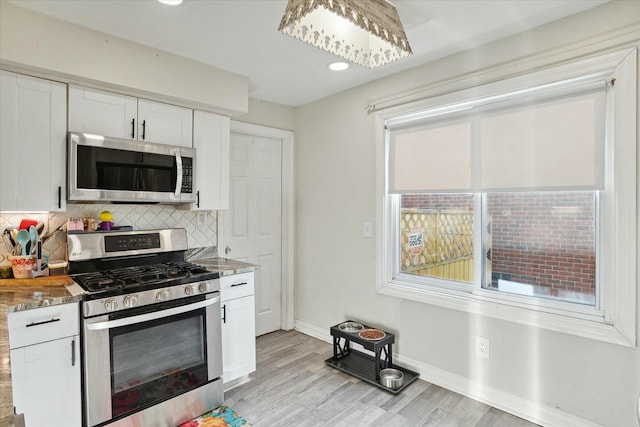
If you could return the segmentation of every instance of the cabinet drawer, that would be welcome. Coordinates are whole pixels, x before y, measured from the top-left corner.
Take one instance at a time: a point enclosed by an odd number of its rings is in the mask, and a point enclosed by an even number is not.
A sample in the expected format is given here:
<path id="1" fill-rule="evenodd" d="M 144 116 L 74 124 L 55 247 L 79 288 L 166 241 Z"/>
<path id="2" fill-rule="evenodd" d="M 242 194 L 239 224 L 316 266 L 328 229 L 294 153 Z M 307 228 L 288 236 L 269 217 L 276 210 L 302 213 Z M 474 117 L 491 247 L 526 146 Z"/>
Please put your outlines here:
<path id="1" fill-rule="evenodd" d="M 254 275 L 253 271 L 248 273 L 243 273 L 230 276 L 224 276 L 220 278 L 221 300 L 225 301 L 245 296 L 254 295 Z"/>
<path id="2" fill-rule="evenodd" d="M 79 334 L 79 308 L 78 303 L 72 303 L 45 307 L 12 313 L 8 314 L 8 325 L 10 349 L 17 348 Z"/>

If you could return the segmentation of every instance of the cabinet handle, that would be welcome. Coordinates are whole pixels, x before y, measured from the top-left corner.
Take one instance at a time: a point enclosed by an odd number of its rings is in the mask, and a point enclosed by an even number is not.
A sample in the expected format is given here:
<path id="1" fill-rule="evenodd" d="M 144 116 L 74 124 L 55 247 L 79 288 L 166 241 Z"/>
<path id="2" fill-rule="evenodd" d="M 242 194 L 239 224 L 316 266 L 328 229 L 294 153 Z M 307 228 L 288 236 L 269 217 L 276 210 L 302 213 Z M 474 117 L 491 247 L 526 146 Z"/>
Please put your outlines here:
<path id="1" fill-rule="evenodd" d="M 58 186 L 58 208 L 61 209 L 61 197 L 62 199 L 61 190 L 61 186 Z"/>
<path id="2" fill-rule="evenodd" d="M 241 283 L 236 283 L 231 285 L 230 287 L 234 287 L 239 286 L 246 285 L 249 283 L 247 282 L 239 282 Z"/>
<path id="3" fill-rule="evenodd" d="M 75 354 L 75 339 L 73 339 L 71 343 L 72 352 L 71 361 L 72 366 L 75 366 L 76 355 Z"/>
<path id="4" fill-rule="evenodd" d="M 132 127 L 131 136 L 132 139 L 135 139 L 135 118 L 133 118 L 131 123 Z"/>
<path id="5" fill-rule="evenodd" d="M 227 324 L 226 323 L 226 305 L 227 304 L 223 305 L 222 310 L 223 308 L 223 315 L 222 319 L 223 323 Z"/>
<path id="6" fill-rule="evenodd" d="M 26 325 L 26 327 L 31 327 L 45 324 L 57 322 L 61 320 L 60 318 L 52 318 L 52 319 L 44 321 L 38 322 L 33 322 L 29 324 Z"/>
<path id="7" fill-rule="evenodd" d="M 146 126 L 146 120 L 143 120 L 142 127 L 143 132 L 142 133 L 142 140 L 145 140 Z"/>
<path id="8" fill-rule="evenodd" d="M 200 198 L 199 191 L 197 191 L 196 194 L 197 201 L 196 202 L 196 207 L 200 208 L 198 207 L 200 207 L 199 196 Z"/>

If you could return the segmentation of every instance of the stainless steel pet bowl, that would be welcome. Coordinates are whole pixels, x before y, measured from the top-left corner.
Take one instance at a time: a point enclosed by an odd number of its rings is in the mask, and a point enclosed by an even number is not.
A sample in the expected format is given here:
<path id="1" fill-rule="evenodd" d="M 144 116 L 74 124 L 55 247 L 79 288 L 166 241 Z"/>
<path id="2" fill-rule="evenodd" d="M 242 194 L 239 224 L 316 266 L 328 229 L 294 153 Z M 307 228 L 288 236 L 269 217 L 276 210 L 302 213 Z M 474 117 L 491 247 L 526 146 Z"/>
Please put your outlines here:
<path id="1" fill-rule="evenodd" d="M 388 368 L 380 371 L 380 378 L 379 380 L 380 384 L 388 388 L 395 390 L 399 388 L 403 385 L 404 376 L 403 372 L 397 369 Z"/>

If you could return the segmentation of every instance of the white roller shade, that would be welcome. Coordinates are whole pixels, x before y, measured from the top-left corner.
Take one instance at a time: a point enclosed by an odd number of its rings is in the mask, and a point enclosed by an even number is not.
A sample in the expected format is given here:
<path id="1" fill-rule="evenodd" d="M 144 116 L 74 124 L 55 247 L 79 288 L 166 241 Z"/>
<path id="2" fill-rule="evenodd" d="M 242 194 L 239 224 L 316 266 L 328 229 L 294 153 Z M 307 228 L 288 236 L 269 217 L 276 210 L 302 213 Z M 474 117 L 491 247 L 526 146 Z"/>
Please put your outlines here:
<path id="1" fill-rule="evenodd" d="M 447 114 L 410 121 L 395 120 L 399 124 L 389 130 L 388 143 L 388 192 L 394 193 L 571 190 L 602 189 L 604 180 L 605 99 L 605 81 L 536 92 L 511 96 L 507 94 L 462 104 L 467 108 Z"/>
<path id="2" fill-rule="evenodd" d="M 483 115 L 479 118 L 480 168 L 481 172 L 480 187 L 483 191 L 498 190 L 527 190 L 560 189 L 564 190 L 599 189 L 603 187 L 604 159 L 604 90 L 597 92 L 515 107 Z"/>
<path id="3" fill-rule="evenodd" d="M 456 191 L 471 188 L 471 127 L 469 122 L 460 123 L 428 128 L 412 128 L 404 132 L 395 132 L 390 147 L 389 181 L 392 192 L 413 193 L 427 190 L 434 191 Z"/>

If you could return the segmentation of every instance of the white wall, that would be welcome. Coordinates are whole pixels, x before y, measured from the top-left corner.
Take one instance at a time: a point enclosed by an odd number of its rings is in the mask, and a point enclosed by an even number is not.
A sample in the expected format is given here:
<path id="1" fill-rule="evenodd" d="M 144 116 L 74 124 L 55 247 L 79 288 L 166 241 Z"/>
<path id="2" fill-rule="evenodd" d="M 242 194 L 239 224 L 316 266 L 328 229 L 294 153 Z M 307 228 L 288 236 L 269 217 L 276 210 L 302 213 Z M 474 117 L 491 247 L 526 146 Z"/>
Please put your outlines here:
<path id="1" fill-rule="evenodd" d="M 363 222 L 375 222 L 376 131 L 375 115 L 365 112 L 365 106 L 384 98 L 418 89 L 417 98 L 472 86 L 499 77 L 510 77 L 538 67 L 546 67 L 601 52 L 631 46 L 640 46 L 640 1 L 615 1 L 591 11 L 467 52 L 416 68 L 298 108 L 296 114 L 296 268 L 295 309 L 298 328 L 327 332 L 330 326 L 346 319 L 355 319 L 397 332 L 397 344 L 394 349 L 406 363 L 415 363 L 430 380 L 482 399 L 538 422 L 560 425 L 638 426 L 636 404 L 640 388 L 640 350 L 382 295 L 376 293 L 376 240 L 362 237 Z M 475 358 L 473 346 L 477 335 L 490 338 L 492 355 L 488 360 Z"/>
<path id="2" fill-rule="evenodd" d="M 52 78 L 59 81 L 93 85 L 123 93 L 205 110 L 230 114 L 235 113 L 246 113 L 248 109 L 248 78 L 206 65 L 192 60 L 75 25 L 0 1 L 0 65 L 19 72 L 30 71 L 33 75 Z"/>
<path id="3" fill-rule="evenodd" d="M 293 131 L 295 127 L 294 116 L 294 108 L 265 101 L 250 98 L 248 112 L 245 114 L 238 115 L 233 118 L 236 121 L 264 126 L 279 129 Z"/>

